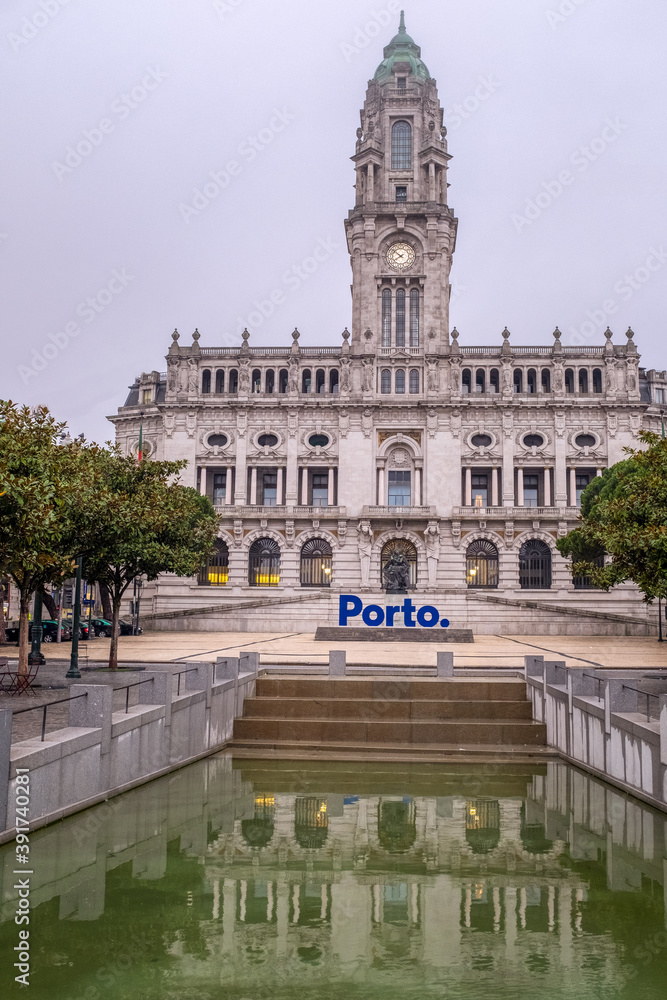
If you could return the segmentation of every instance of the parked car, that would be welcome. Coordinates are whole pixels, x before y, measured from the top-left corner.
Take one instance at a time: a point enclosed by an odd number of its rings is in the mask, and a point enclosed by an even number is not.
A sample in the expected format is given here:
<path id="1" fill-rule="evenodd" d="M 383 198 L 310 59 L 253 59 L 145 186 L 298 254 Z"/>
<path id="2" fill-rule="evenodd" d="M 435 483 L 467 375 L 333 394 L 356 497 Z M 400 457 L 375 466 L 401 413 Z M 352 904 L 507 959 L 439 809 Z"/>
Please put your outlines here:
<path id="1" fill-rule="evenodd" d="M 58 625 L 57 621 L 51 620 L 42 620 L 42 630 L 43 628 L 42 642 L 56 642 Z M 7 643 L 16 642 L 18 645 L 20 632 L 19 625 L 6 628 Z M 72 636 L 72 632 L 67 623 L 61 623 L 61 641 L 71 641 Z"/>
<path id="2" fill-rule="evenodd" d="M 112 622 L 106 619 L 92 619 L 91 624 L 94 630 L 95 635 L 99 637 L 105 637 L 110 638 L 112 631 Z M 132 622 L 125 619 L 119 619 L 119 634 L 123 636 L 134 634 L 140 635 L 144 632 L 141 627 L 137 628 L 135 633 Z"/>

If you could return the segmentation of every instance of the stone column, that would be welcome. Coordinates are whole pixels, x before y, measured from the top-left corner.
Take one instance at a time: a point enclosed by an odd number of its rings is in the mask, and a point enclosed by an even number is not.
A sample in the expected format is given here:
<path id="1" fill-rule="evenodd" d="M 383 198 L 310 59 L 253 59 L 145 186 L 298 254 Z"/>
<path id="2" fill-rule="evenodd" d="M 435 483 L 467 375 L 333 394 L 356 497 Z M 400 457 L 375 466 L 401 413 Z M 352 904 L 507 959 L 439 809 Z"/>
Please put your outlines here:
<path id="1" fill-rule="evenodd" d="M 370 163 L 368 166 L 367 197 L 367 202 L 375 202 L 374 183 L 374 164 Z"/>
<path id="2" fill-rule="evenodd" d="M 550 467 L 544 467 L 544 506 L 547 507 L 551 506 L 551 484 Z"/>
<path id="3" fill-rule="evenodd" d="M 276 503 L 280 507 L 283 503 L 283 467 L 281 466 L 277 468 L 277 480 Z"/>
<path id="4" fill-rule="evenodd" d="M 236 505 L 246 505 L 246 499 L 247 477 L 246 454 L 246 438 L 238 437 L 237 442 L 236 465 L 236 472 L 235 493 L 234 497 Z"/>
<path id="5" fill-rule="evenodd" d="M 387 498 L 385 494 L 385 472 L 384 467 L 382 464 L 378 470 L 378 494 L 377 503 L 381 506 L 387 504 Z"/>
<path id="6" fill-rule="evenodd" d="M 415 468 L 415 484 L 413 506 L 421 506 L 421 476 L 422 472 L 421 468 Z"/>
<path id="7" fill-rule="evenodd" d="M 472 471 L 470 467 L 465 467 L 465 479 L 464 502 L 464 506 L 468 507 L 472 506 L 472 486 L 471 482 L 472 476 Z"/>
<path id="8" fill-rule="evenodd" d="M 308 506 L 308 470 L 305 466 L 301 471 L 301 480 L 300 503 L 301 506 Z"/>
<path id="9" fill-rule="evenodd" d="M 287 440 L 287 456 L 286 479 L 286 506 L 291 507 L 298 503 L 298 444 L 297 437 L 290 434 Z"/>
<path id="10" fill-rule="evenodd" d="M 253 466 L 251 470 L 250 495 L 250 505 L 253 506 L 257 504 L 257 468 Z"/>
<path id="11" fill-rule="evenodd" d="M 498 507 L 498 487 L 499 471 L 497 467 L 493 467 L 491 474 L 491 506 Z"/>
<path id="12" fill-rule="evenodd" d="M 524 493 L 523 474 L 523 470 L 520 466 L 517 471 L 517 506 L 522 507 L 524 506 Z"/>
<path id="13" fill-rule="evenodd" d="M 233 479 L 234 471 L 233 467 L 229 466 L 226 471 L 226 478 L 225 501 L 225 505 L 231 505 L 234 499 L 233 492 Z"/>
<path id="14" fill-rule="evenodd" d="M 575 467 L 571 467 L 569 471 L 569 506 L 576 507 L 576 471 Z"/>
<path id="15" fill-rule="evenodd" d="M 429 162 L 429 201 L 434 203 L 436 199 L 435 192 L 436 168 L 434 162 Z"/>
<path id="16" fill-rule="evenodd" d="M 328 505 L 332 507 L 335 503 L 335 475 L 334 468 L 330 467 L 328 473 Z"/>

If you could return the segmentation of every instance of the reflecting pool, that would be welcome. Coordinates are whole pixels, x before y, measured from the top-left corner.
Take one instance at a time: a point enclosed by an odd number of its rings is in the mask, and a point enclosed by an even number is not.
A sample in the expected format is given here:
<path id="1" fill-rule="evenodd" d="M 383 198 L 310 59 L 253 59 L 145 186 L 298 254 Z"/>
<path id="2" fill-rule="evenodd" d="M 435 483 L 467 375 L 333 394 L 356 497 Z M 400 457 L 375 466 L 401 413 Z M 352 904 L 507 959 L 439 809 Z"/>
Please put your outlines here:
<path id="1" fill-rule="evenodd" d="M 315 764 L 243 760 L 222 754 L 31 835 L 30 991 L 14 984 L 13 949 L 17 942 L 14 845 L 2 847 L 1 995 L 53 1000 L 253 1000 L 481 998 L 488 1000 L 622 998 L 661 1000 L 667 995 L 666 852 L 667 817 L 559 762 L 526 766 L 319 762 Z"/>

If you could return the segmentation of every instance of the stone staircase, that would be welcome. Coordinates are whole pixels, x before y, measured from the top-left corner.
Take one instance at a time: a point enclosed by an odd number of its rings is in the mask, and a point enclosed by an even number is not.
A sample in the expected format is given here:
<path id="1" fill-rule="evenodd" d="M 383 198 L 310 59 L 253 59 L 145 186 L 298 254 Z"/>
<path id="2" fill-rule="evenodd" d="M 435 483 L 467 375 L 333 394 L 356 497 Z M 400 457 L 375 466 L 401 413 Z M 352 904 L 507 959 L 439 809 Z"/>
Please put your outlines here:
<path id="1" fill-rule="evenodd" d="M 524 681 L 520 679 L 454 678 L 421 679 L 365 678 L 316 678 L 291 675 L 258 677 L 255 696 L 245 701 L 243 717 L 234 722 L 233 747 L 259 750 L 390 751 L 426 753 L 479 749 L 501 751 L 546 747 L 546 726 L 533 721 Z"/>

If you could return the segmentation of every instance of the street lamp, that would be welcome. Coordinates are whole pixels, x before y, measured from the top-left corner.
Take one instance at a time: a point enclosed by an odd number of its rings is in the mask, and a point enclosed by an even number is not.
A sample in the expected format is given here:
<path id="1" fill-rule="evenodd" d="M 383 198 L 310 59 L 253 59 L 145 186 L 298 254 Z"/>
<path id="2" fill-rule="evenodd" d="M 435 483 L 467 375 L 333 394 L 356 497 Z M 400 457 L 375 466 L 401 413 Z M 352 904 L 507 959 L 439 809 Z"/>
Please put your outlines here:
<path id="1" fill-rule="evenodd" d="M 80 618 L 81 590 L 82 572 L 82 556 L 77 556 L 77 562 L 75 592 L 73 615 L 72 645 L 71 650 L 70 667 L 65 678 L 81 679 L 81 675 L 78 665 L 78 653 Z"/>

